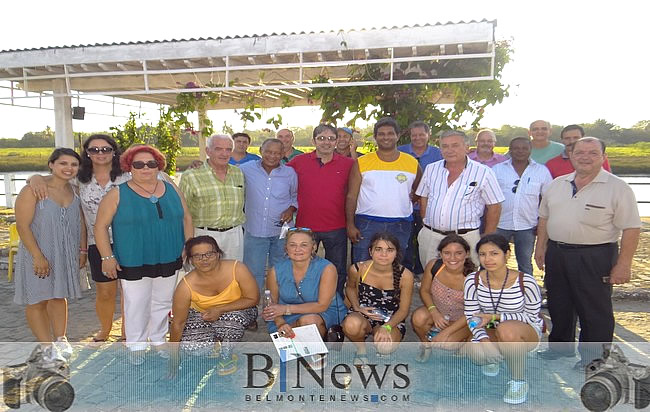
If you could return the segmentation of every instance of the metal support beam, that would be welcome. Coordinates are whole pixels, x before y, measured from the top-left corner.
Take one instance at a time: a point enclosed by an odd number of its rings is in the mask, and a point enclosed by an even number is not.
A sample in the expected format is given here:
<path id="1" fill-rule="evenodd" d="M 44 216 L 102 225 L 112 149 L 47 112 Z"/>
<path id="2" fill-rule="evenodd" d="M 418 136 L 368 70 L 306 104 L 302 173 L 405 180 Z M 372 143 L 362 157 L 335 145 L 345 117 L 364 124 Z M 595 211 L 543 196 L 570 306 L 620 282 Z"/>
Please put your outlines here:
<path id="1" fill-rule="evenodd" d="M 65 79 L 57 79 L 53 81 L 53 88 L 55 95 L 53 99 L 54 103 L 55 123 L 55 146 L 73 148 L 74 146 L 74 140 L 72 124 L 72 117 L 71 98 L 67 94 L 68 92 Z"/>

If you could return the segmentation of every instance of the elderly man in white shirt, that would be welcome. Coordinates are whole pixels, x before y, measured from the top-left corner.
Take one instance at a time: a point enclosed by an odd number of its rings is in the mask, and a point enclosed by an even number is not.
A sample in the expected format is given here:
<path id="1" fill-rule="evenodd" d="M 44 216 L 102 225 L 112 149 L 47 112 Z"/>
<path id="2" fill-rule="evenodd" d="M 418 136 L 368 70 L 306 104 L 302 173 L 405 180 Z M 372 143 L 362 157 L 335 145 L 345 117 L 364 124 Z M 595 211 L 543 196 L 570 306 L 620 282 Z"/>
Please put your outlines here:
<path id="1" fill-rule="evenodd" d="M 494 174 L 490 168 L 468 158 L 467 153 L 469 141 L 464 131 L 443 131 L 440 137 L 440 148 L 444 159 L 427 165 L 416 193 L 419 197 L 424 226 L 418 236 L 420 258 L 423 265 L 438 256 L 437 246 L 447 234 L 456 233 L 463 237 L 470 244 L 472 261 L 478 266 L 479 262 L 475 246 L 480 238 L 479 228 L 484 210 L 486 217 L 485 233 L 495 232 L 501 211 L 501 203 L 504 199 Z"/>
<path id="2" fill-rule="evenodd" d="M 538 210 L 540 199 L 548 184 L 553 180 L 547 168 L 543 165 L 536 162 L 530 157 L 532 146 L 529 137 L 515 137 L 510 143 L 509 147 L 510 159 L 502 163 L 495 165 L 492 169 L 496 176 L 505 198 L 499 222 L 497 226 L 497 233 L 503 235 L 506 239 L 514 241 L 515 251 L 519 271 L 533 275 L 532 257 L 534 248 L 538 218 Z"/>

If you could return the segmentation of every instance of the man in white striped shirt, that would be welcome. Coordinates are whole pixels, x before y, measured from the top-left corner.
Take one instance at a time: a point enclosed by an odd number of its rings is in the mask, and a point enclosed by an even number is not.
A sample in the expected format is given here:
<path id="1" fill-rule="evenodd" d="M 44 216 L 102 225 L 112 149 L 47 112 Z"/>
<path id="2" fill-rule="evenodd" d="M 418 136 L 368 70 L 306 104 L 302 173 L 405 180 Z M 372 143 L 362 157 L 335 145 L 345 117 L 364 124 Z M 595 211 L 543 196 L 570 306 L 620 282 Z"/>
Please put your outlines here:
<path id="1" fill-rule="evenodd" d="M 516 137 L 510 142 L 509 149 L 511 159 L 495 165 L 492 169 L 496 176 L 505 199 L 502 205 L 502 210 L 499 222 L 497 226 L 497 232 L 506 238 L 514 241 L 516 257 L 519 271 L 529 274 L 533 274 L 532 257 L 534 249 L 538 216 L 538 208 L 542 193 L 552 180 L 550 173 L 546 167 L 536 162 L 530 158 L 532 146 L 528 137 Z"/>
<path id="2" fill-rule="evenodd" d="M 418 236 L 420 257 L 423 264 L 438 256 L 437 246 L 444 237 L 451 233 L 457 233 L 467 241 L 471 248 L 471 257 L 475 264 L 479 264 L 475 246 L 480 238 L 479 229 L 481 217 L 485 209 L 486 218 L 485 233 L 495 232 L 501 211 L 501 203 L 504 199 L 495 176 L 490 168 L 472 160 L 467 157 L 469 139 L 463 131 L 442 131 L 440 142 L 443 160 L 427 165 L 416 193 L 420 198 L 420 204 L 424 225 Z"/>

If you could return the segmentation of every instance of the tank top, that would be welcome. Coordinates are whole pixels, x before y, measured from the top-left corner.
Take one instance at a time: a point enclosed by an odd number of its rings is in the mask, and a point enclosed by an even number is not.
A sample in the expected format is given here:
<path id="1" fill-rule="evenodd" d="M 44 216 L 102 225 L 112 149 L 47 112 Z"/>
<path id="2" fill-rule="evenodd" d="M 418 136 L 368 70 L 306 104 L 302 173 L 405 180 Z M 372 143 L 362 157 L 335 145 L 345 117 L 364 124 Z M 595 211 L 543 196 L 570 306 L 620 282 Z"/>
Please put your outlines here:
<path id="1" fill-rule="evenodd" d="M 443 263 L 435 273 L 432 273 L 433 277 L 430 289 L 430 293 L 434 304 L 441 314 L 449 316 L 452 322 L 464 316 L 464 299 L 463 290 L 455 290 L 445 285 L 440 281 L 438 280 L 437 275 L 446 267 Z"/>
<path id="2" fill-rule="evenodd" d="M 233 265 L 232 274 L 232 280 L 226 288 L 216 295 L 212 296 L 203 295 L 193 290 L 185 278 L 183 276 L 183 280 L 191 292 L 191 300 L 190 307 L 199 312 L 203 312 L 215 306 L 231 303 L 241 298 L 241 289 L 239 284 L 235 277 L 236 272 L 236 268 L 238 261 L 235 261 Z"/>

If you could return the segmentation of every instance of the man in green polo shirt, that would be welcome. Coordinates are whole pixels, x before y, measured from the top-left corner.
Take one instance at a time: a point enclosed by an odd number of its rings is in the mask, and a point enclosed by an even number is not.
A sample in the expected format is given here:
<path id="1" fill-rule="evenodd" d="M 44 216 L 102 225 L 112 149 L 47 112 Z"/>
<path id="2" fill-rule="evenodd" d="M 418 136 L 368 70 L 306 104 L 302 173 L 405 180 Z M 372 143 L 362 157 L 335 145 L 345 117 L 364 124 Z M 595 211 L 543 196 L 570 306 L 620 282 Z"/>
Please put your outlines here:
<path id="1" fill-rule="evenodd" d="M 283 156 L 281 160 L 283 164 L 288 162 L 296 156 L 305 153 L 293 147 L 293 145 L 295 138 L 293 132 L 287 128 L 283 128 L 278 131 L 275 137 L 282 142 Z"/>
<path id="2" fill-rule="evenodd" d="M 239 168 L 229 164 L 234 144 L 233 139 L 228 135 L 213 135 L 208 140 L 206 146 L 206 152 L 209 158 L 202 166 L 185 171 L 181 178 L 179 186 L 184 195 L 195 226 L 195 236 L 206 235 L 213 237 L 224 252 L 223 258 L 243 260 L 243 234 L 242 225 L 245 221 L 245 216 L 243 210 L 245 195 L 244 186 L 245 182 L 243 174 Z"/>

